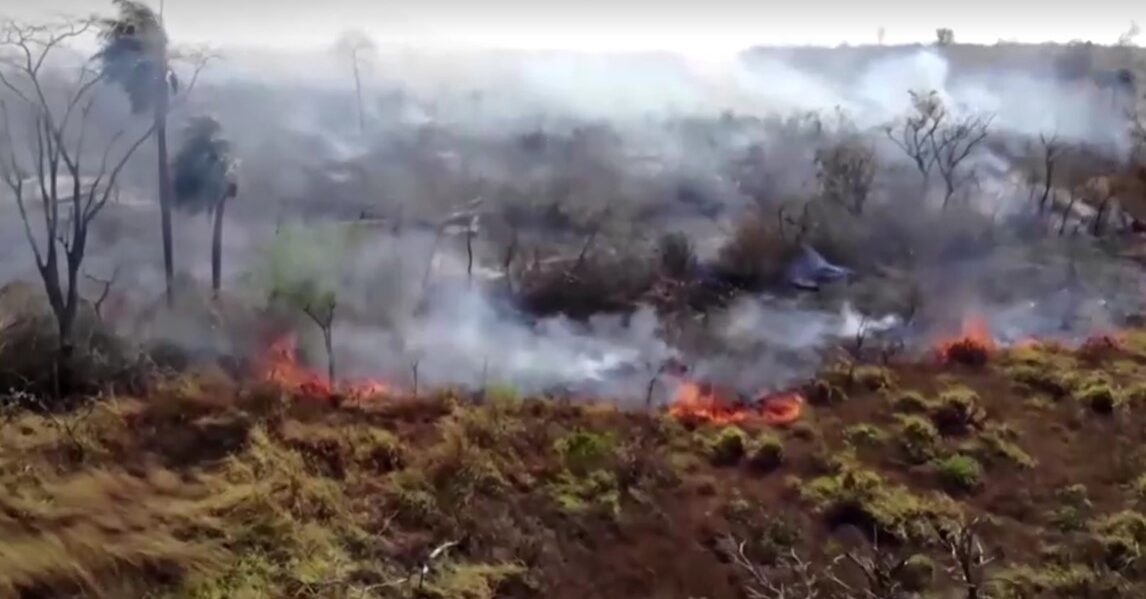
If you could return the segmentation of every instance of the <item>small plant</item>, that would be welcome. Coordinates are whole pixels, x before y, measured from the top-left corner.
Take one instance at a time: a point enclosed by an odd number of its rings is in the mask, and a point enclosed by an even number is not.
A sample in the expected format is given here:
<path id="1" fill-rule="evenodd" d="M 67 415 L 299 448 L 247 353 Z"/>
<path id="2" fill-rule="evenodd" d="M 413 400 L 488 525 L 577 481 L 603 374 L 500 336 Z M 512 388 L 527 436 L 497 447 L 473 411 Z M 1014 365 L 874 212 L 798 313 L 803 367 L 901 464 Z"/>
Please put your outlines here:
<path id="1" fill-rule="evenodd" d="M 776 436 L 771 434 L 767 434 L 758 439 L 749 459 L 750 466 L 754 469 L 763 472 L 770 472 L 780 467 L 784 460 L 784 449 L 782 441 Z"/>
<path id="2" fill-rule="evenodd" d="M 729 466 L 738 464 L 746 454 L 746 434 L 737 427 L 730 426 L 722 429 L 710 443 L 710 459 L 714 465 L 723 466 Z"/>
<path id="3" fill-rule="evenodd" d="M 940 461 L 937 465 L 940 480 L 944 487 L 950 491 L 960 493 L 972 492 L 978 489 L 982 483 L 983 469 L 979 462 L 972 457 L 960 454 L 956 454 Z"/>
<path id="4" fill-rule="evenodd" d="M 907 459 L 912 463 L 921 464 L 928 462 L 938 454 L 940 439 L 939 432 L 930 421 L 918 416 L 898 416 L 897 438 L 900 448 Z"/>

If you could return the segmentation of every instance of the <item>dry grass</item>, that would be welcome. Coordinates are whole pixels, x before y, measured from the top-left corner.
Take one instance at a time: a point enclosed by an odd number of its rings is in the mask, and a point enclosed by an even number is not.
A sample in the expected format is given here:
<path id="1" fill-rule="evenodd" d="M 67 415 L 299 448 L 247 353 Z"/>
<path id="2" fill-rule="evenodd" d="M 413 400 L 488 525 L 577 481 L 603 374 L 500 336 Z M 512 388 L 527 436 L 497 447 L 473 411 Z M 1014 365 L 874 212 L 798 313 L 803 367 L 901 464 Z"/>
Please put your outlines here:
<path id="1" fill-rule="evenodd" d="M 835 370 L 820 379 L 847 388 L 846 398 L 818 404 L 800 425 L 783 431 L 686 427 L 664 416 L 625 413 L 609 407 L 517 398 L 511 389 L 490 389 L 481 404 L 452 394 L 337 409 L 291 398 L 266 388 L 238 388 L 219 373 L 188 374 L 166 382 L 147 398 L 106 398 L 73 412 L 53 415 L 9 411 L 0 426 L 0 596 L 217 598 L 246 597 L 487 597 L 740 596 L 740 578 L 713 544 L 729 532 L 744 536 L 746 552 L 761 559 L 793 550 L 823 565 L 854 544 L 853 528 L 941 564 L 947 559 L 931 536 L 972 516 L 990 519 L 983 541 L 1007 555 L 994 568 L 1008 590 L 1058 585 L 1075 593 L 1078 580 L 1116 581 L 1119 591 L 1102 597 L 1135 597 L 1145 586 L 1136 546 L 1146 453 L 1135 449 L 1146 420 L 1137 390 L 1146 382 L 1139 334 L 1130 333 L 1125 342 L 1085 357 L 1054 346 L 1004 350 L 983 369 L 925 364 L 855 370 L 848 385 Z M 1066 388 L 1058 400 L 1025 401 L 1051 374 Z M 1095 389 L 1109 389 L 1117 408 L 1105 414 L 1094 411 Z M 926 590 L 939 592 L 956 584 L 938 567 Z M 447 545 L 422 578 L 415 574 L 434 548 Z M 1068 501 L 1060 491 L 1073 484 L 1086 502 Z M 783 534 L 774 524 L 778 514 L 800 535 Z M 1042 561 L 1054 549 L 1053 569 Z"/>

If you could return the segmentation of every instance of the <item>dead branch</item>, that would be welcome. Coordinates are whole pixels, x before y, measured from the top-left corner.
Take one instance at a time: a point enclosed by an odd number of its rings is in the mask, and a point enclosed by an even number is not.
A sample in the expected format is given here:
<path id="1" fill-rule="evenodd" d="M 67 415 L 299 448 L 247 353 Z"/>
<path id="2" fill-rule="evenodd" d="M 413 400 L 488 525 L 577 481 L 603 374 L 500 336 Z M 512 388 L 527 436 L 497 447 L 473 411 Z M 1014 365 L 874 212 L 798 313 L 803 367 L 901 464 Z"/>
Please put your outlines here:
<path id="1" fill-rule="evenodd" d="M 952 533 L 940 534 L 939 541 L 947 550 L 952 562 L 948 569 L 949 574 L 963 586 L 967 599 L 986 599 L 985 587 L 991 580 L 986 571 L 988 566 L 995 561 L 995 556 L 987 556 L 978 533 L 978 528 L 981 523 L 980 518 L 975 518 Z"/>

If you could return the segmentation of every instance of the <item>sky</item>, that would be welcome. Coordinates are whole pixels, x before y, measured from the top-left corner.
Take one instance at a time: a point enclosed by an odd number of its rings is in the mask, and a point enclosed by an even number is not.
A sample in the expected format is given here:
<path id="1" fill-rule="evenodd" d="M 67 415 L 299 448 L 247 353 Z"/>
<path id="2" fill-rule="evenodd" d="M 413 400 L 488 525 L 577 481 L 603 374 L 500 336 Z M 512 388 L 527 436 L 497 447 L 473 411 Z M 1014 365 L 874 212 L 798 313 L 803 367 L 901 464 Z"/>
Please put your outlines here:
<path id="1" fill-rule="evenodd" d="M 1055 4 L 1051 2 L 966 0 L 946 4 L 881 0 L 857 1 L 802 0 L 796 1 L 703 0 L 690 2 L 625 0 L 327 0 L 162 0 L 166 24 L 176 43 L 299 49 L 328 46 L 345 30 L 360 29 L 384 45 L 556 49 L 603 52 L 669 50 L 701 54 L 734 51 L 754 45 L 827 45 L 876 43 L 882 27 L 885 43 L 932 42 L 937 27 L 950 27 L 960 42 L 994 43 L 1002 39 L 1021 42 L 1086 40 L 1113 44 L 1134 20 L 1146 26 L 1146 3 L 1109 0 Z M 4 0 L 0 14 L 27 20 L 62 14 L 86 14 L 110 11 L 110 0 Z M 149 0 L 158 9 L 161 0 Z"/>

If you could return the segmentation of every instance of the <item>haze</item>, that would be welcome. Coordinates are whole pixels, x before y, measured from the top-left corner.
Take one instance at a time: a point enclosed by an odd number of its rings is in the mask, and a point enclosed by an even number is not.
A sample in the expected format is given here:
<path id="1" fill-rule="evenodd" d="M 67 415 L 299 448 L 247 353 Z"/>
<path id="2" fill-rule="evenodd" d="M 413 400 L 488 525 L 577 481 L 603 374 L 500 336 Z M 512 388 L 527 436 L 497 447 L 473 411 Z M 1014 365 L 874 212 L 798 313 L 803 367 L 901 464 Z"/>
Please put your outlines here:
<path id="1" fill-rule="evenodd" d="M 927 6 L 927 11 L 893 2 L 843 3 L 823 0 L 784 4 L 722 0 L 690 4 L 592 1 L 557 5 L 506 0 L 459 4 L 443 0 L 383 2 L 364 0 L 330 0 L 320 3 L 296 0 L 274 2 L 207 0 L 166 0 L 164 9 L 169 32 L 182 43 L 204 43 L 221 46 L 259 46 L 292 49 L 326 45 L 346 29 L 362 29 L 383 43 L 414 46 L 489 47 L 591 51 L 628 51 L 669 50 L 698 54 L 724 53 L 755 45 L 824 45 L 877 43 L 880 28 L 884 29 L 884 44 L 930 42 L 937 27 L 953 28 L 957 41 L 971 43 L 1067 41 L 1078 39 L 1113 44 L 1132 21 L 1143 22 L 1146 10 L 1136 4 L 1109 0 L 1052 7 L 1024 2 L 1009 3 L 967 2 Z M 109 10 L 103 0 L 18 0 L 3 12 L 19 18 L 35 19 L 57 14 L 82 14 Z"/>

